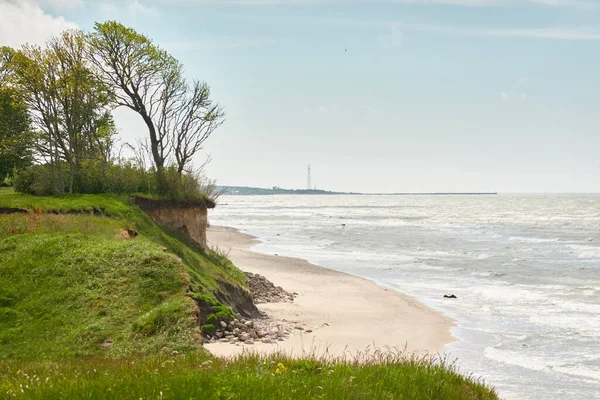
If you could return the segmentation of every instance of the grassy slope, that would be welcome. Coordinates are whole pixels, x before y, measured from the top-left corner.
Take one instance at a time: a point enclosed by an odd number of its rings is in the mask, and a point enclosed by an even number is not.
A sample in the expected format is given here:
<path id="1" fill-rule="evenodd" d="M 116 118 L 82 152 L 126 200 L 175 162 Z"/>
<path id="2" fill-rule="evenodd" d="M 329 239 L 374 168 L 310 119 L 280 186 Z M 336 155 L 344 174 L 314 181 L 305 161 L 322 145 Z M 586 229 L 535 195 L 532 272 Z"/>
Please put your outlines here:
<path id="1" fill-rule="evenodd" d="M 391 355 L 381 355 L 370 363 L 351 363 L 340 361 L 319 361 L 310 359 L 294 360 L 281 356 L 262 357 L 247 355 L 231 361 L 215 359 L 207 361 L 207 355 L 195 352 L 191 353 L 131 360 L 76 361 L 69 364 L 0 365 L 0 377 L 8 377 L 0 385 L 0 396 L 5 395 L 10 398 L 44 399 L 48 398 L 139 399 L 238 399 L 242 400 L 321 399 L 422 399 L 440 400 L 469 399 L 493 400 L 498 399 L 493 391 L 481 384 L 460 376 L 450 367 L 419 360 L 404 362 Z"/>
<path id="2" fill-rule="evenodd" d="M 138 208 L 129 204 L 124 197 L 90 195 L 42 198 L 10 194 L 4 189 L 0 199 L 0 207 L 16 207 L 38 209 L 38 213 L 0 215 L 0 349 L 0 359 L 56 360 L 83 355 L 98 355 L 107 352 L 112 355 L 153 354 L 160 350 L 180 350 L 195 347 L 199 342 L 195 305 L 185 293 L 189 287 L 191 297 L 212 301 L 221 280 L 236 285 L 243 284 L 245 277 L 232 264 L 213 253 L 207 254 L 189 246 L 160 229 Z M 124 228 L 134 229 L 140 233 L 135 239 L 127 240 L 117 237 Z"/>
<path id="3" fill-rule="evenodd" d="M 392 355 L 379 355 L 373 363 L 350 363 L 327 360 L 291 360 L 282 356 L 263 357 L 249 356 L 230 361 L 213 359 L 199 347 L 195 303 L 185 294 L 188 287 L 195 298 L 210 298 L 222 280 L 237 285 L 244 281 L 243 273 L 213 253 L 205 254 L 158 228 L 136 207 L 130 205 L 125 197 L 107 196 L 81 196 L 38 198 L 12 194 L 10 190 L 0 188 L 0 207 L 36 208 L 38 213 L 0 215 L 0 398 L 43 399 L 47 398 L 142 399 L 310 399 L 498 399 L 492 390 L 456 373 L 453 368 L 425 361 L 407 362 Z M 123 228 L 136 229 L 140 235 L 131 241 L 117 238 Z"/>

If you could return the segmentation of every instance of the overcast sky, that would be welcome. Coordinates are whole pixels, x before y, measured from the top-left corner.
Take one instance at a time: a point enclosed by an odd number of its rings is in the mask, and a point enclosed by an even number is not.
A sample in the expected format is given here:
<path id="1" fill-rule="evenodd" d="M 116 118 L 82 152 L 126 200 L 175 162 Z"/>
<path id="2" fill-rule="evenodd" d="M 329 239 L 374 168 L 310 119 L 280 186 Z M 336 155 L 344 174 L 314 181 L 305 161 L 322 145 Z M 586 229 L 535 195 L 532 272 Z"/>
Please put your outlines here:
<path id="1" fill-rule="evenodd" d="M 226 109 L 227 121 L 206 144 L 205 154 L 213 157 L 207 173 L 221 184 L 269 187 L 305 188 L 307 164 L 312 164 L 313 182 L 320 189 L 369 192 L 442 191 L 557 192 L 600 192 L 600 1 L 596 0 L 236 0 L 128 0 L 0 0 L 0 45 L 17 46 L 25 42 L 43 43 L 48 37 L 66 28 L 92 29 L 94 21 L 116 19 L 146 34 L 184 63 L 188 77 L 208 81 L 214 98 Z M 122 109 L 116 115 L 123 140 L 128 141 L 147 133 L 138 116 Z"/>

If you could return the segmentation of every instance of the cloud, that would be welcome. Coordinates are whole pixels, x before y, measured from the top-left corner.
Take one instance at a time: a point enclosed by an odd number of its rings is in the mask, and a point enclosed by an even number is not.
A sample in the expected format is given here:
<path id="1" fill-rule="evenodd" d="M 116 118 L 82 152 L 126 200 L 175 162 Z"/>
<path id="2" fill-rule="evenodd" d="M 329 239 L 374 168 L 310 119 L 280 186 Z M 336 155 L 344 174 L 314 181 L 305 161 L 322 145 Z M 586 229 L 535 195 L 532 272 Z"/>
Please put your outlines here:
<path id="1" fill-rule="evenodd" d="M 112 2 L 105 2 L 100 5 L 100 8 L 103 19 L 120 20 L 125 20 L 124 22 L 135 20 L 139 17 L 154 17 L 158 15 L 158 10 L 156 6 L 146 5 L 139 0 L 127 0 L 123 2 L 110 1 Z"/>
<path id="2" fill-rule="evenodd" d="M 385 0 L 382 2 L 422 5 L 440 5 L 473 7 L 500 6 L 553 6 L 557 7 L 564 6 L 597 6 L 594 0 Z M 338 0 L 152 0 L 155 2 L 160 2 L 164 4 L 170 4 L 175 3 L 192 5 L 203 4 L 226 4 L 267 5 L 278 4 L 282 5 L 289 4 L 318 4 L 345 3 L 348 1 Z M 355 3 L 370 3 L 371 0 L 351 0 Z"/>
<path id="3" fill-rule="evenodd" d="M 151 16 L 157 15 L 157 9 L 152 6 L 146 6 L 138 0 L 127 0 L 127 6 L 129 13 L 134 15 Z"/>
<path id="4" fill-rule="evenodd" d="M 175 52 L 190 52 L 208 50 L 218 50 L 244 48 L 252 48 L 261 46 L 263 44 L 272 42 L 272 40 L 264 39 L 240 38 L 221 36 L 214 36 L 216 37 L 201 38 L 193 40 L 173 41 L 159 43 L 162 48 Z"/>
<path id="5" fill-rule="evenodd" d="M 567 27 L 537 28 L 506 28 L 500 29 L 478 28 L 461 28 L 445 26 L 421 24 L 407 24 L 405 25 L 399 25 L 404 29 L 408 29 L 418 31 L 432 32 L 463 36 L 472 36 L 495 37 L 546 39 L 575 40 L 600 40 L 600 30 L 596 29 L 591 29 Z"/>
<path id="6" fill-rule="evenodd" d="M 510 100 L 514 100 L 527 101 L 529 97 L 526 91 L 528 83 L 526 78 L 517 78 L 513 84 L 511 89 L 508 91 L 504 91 L 500 92 L 500 98 L 506 101 Z"/>
<path id="7" fill-rule="evenodd" d="M 47 5 L 55 9 L 72 9 L 76 8 L 83 7 L 85 1 L 81 0 L 41 0 L 41 4 L 43 5 Z"/>
<path id="8" fill-rule="evenodd" d="M 50 38 L 68 29 L 76 29 L 79 27 L 74 23 L 70 22 L 61 17 L 55 17 L 45 12 L 37 1 L 33 0 L 0 0 L 0 14 L 2 17 L 2 21 L 0 25 L 0 44 L 16 47 L 26 43 L 37 44 L 43 44 Z"/>
<path id="9" fill-rule="evenodd" d="M 403 34 L 396 25 L 390 26 L 390 31 L 387 33 L 379 36 L 378 39 L 381 44 L 386 47 L 394 48 L 401 47 L 403 42 Z"/>

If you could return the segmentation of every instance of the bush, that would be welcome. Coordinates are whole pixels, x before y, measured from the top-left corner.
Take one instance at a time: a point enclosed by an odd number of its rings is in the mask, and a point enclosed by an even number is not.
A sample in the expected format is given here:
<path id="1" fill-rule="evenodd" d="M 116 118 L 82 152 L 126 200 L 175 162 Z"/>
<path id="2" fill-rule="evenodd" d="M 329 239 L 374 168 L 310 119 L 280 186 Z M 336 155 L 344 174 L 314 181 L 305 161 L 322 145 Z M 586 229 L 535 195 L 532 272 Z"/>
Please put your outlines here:
<path id="1" fill-rule="evenodd" d="M 73 192 L 83 194 L 100 194 L 104 193 L 129 194 L 135 193 L 153 195 L 163 198 L 179 201 L 195 201 L 208 198 L 213 201 L 218 197 L 213 182 L 205 180 L 199 173 L 187 173 L 179 174 L 174 167 L 165 168 L 160 176 L 154 169 L 147 170 L 127 160 L 122 160 L 107 163 L 101 160 L 88 159 L 82 162 L 74 179 Z M 39 196 L 59 194 L 62 192 L 56 188 L 64 188 L 64 193 L 68 192 L 69 182 L 69 167 L 65 164 L 61 165 L 62 176 L 58 174 L 55 168 L 49 164 L 29 166 L 16 172 L 12 182 L 17 192 Z M 208 191 L 210 196 L 205 195 L 204 191 Z"/>
<path id="2" fill-rule="evenodd" d="M 215 327 L 214 326 L 210 324 L 206 324 L 201 327 L 202 334 L 204 335 L 211 336 L 213 335 L 215 331 Z"/>
<path id="3" fill-rule="evenodd" d="M 53 186 L 54 178 L 49 166 L 45 165 L 34 165 L 17 171 L 13 179 L 13 184 L 16 191 L 20 193 L 41 196 L 55 194 L 55 189 Z"/>

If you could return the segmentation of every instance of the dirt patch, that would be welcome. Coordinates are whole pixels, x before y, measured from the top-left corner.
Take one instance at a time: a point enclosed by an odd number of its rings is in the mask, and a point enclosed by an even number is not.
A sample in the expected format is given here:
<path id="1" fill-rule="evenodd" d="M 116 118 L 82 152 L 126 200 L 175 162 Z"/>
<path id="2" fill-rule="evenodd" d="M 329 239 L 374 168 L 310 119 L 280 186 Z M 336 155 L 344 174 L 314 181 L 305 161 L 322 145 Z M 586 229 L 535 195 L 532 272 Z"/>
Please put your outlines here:
<path id="1" fill-rule="evenodd" d="M 0 214 L 26 214 L 30 212 L 27 209 L 19 208 L 4 207 L 0 207 Z"/>
<path id="2" fill-rule="evenodd" d="M 220 281 L 218 283 L 219 287 L 224 289 L 216 293 L 215 296 L 218 301 L 230 307 L 235 312 L 244 318 L 260 318 L 262 315 L 257 308 L 253 301 L 251 293 L 239 286 L 226 282 Z"/>
<path id="3" fill-rule="evenodd" d="M 128 229 L 123 229 L 117 234 L 117 238 L 120 239 L 125 240 L 129 240 L 134 238 L 138 236 L 139 234 L 138 232 L 132 229 L 126 228 Z"/>

